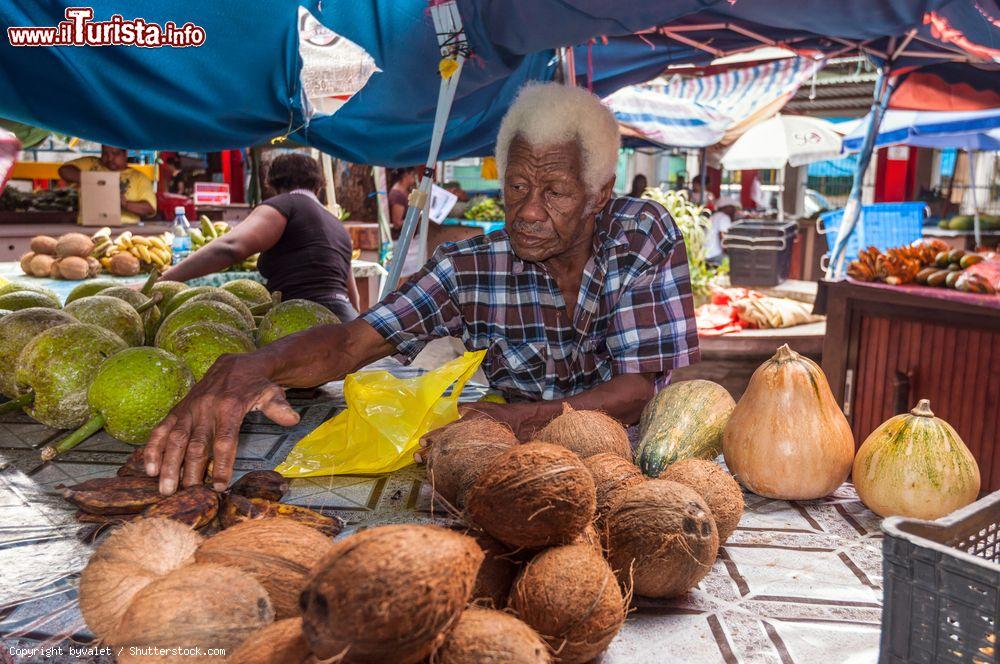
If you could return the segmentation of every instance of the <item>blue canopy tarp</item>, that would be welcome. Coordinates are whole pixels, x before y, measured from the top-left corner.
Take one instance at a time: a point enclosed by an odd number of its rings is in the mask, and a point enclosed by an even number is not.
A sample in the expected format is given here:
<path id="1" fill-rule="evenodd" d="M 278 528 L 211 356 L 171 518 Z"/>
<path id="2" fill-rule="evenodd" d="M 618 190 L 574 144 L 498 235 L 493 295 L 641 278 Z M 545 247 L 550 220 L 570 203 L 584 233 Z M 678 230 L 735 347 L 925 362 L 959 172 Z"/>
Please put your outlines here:
<path id="1" fill-rule="evenodd" d="M 242 0 L 175 0 L 171 2 L 94 0 L 95 21 L 123 13 L 160 24 L 190 22 L 205 29 L 206 43 L 190 48 L 84 47 L 13 47 L 5 40 L 0 45 L 0 116 L 62 133 L 136 149 L 207 150 L 244 147 L 284 135 L 353 161 L 389 165 L 415 164 L 426 158 L 437 99 L 439 49 L 425 0 L 308 1 L 302 4 L 325 26 L 364 49 L 381 70 L 333 116 L 310 119 L 302 97 L 297 21 L 299 3 L 288 0 L 248 3 Z M 908 49 L 932 49 L 936 39 L 924 23 L 925 14 L 941 15 L 967 42 L 997 48 L 997 30 L 988 19 L 1000 16 L 994 0 L 840 0 L 834 12 L 827 0 L 740 0 L 732 4 L 721 0 L 457 0 L 475 58 L 464 69 L 439 157 L 446 159 L 490 153 L 501 116 L 525 81 L 550 79 L 555 72 L 554 48 L 576 45 L 581 64 L 590 50 L 592 67 L 578 66 L 578 73 L 601 94 L 650 78 L 672 62 L 708 63 L 719 49 L 738 50 L 759 46 L 763 38 L 830 53 L 864 47 L 876 55 L 913 29 Z M 62 19 L 67 3 L 59 0 L 23 0 L 0 4 L 0 22 L 5 26 L 54 26 Z M 661 32 L 635 37 L 632 33 L 667 24 L 682 30 L 697 26 L 695 46 Z M 937 43 L 945 60 L 962 57 L 962 44 Z"/>
<path id="2" fill-rule="evenodd" d="M 888 110 L 884 116 L 875 142 L 876 148 L 900 144 L 931 148 L 956 148 L 976 150 L 1000 150 L 1000 108 L 981 111 L 949 112 Z M 856 152 L 861 148 L 866 128 L 870 119 L 866 116 L 856 124 L 844 138 L 843 147 L 846 152 Z"/>

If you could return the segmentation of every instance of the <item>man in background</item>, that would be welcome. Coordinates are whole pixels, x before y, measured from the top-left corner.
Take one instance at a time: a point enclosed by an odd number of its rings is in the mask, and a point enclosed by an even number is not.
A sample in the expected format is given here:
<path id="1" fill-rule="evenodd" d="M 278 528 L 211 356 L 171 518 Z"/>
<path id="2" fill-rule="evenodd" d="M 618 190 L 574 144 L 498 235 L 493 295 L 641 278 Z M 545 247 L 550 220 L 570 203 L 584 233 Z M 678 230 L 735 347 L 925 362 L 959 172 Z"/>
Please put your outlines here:
<path id="1" fill-rule="evenodd" d="M 129 167 L 127 150 L 107 145 L 102 145 L 100 157 L 88 156 L 78 158 L 65 163 L 59 169 L 59 177 L 67 182 L 79 185 L 81 178 L 81 172 L 112 171 L 119 173 L 121 192 L 121 208 L 122 224 L 134 224 L 143 219 L 151 218 L 156 212 L 156 199 L 152 181 L 139 171 Z"/>
<path id="2" fill-rule="evenodd" d="M 706 261 L 715 264 L 721 264 L 724 258 L 724 252 L 722 244 L 722 236 L 731 227 L 740 205 L 738 198 L 730 196 L 722 196 L 716 202 L 716 211 L 710 216 L 710 226 L 706 240 Z"/>

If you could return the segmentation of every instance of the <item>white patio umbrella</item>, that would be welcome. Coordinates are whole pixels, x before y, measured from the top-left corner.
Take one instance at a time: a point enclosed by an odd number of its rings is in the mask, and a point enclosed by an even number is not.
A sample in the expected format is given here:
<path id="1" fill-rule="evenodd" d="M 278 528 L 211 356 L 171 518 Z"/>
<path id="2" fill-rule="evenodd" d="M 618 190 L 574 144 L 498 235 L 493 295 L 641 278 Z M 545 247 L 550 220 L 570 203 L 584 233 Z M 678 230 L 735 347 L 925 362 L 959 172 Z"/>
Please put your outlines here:
<path id="1" fill-rule="evenodd" d="M 779 220 L 783 219 L 784 169 L 786 165 L 797 166 L 840 157 L 842 138 L 832 123 L 816 118 L 805 116 L 778 114 L 752 127 L 737 139 L 721 159 L 723 167 L 729 170 L 758 169 L 772 169 L 778 171 L 778 180 L 781 190 L 778 197 L 778 212 Z"/>

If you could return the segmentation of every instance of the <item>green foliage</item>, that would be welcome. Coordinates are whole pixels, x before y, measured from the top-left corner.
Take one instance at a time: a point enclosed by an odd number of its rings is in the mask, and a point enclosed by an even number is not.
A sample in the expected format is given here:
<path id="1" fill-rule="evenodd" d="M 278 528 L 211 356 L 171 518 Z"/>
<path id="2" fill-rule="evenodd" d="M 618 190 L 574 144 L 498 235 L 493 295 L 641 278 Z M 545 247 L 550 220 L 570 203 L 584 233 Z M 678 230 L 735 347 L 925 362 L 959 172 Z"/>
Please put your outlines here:
<path id="1" fill-rule="evenodd" d="M 682 233 L 685 242 L 693 293 L 697 296 L 707 295 L 709 291 L 709 281 L 718 274 L 728 273 L 728 259 L 719 268 L 706 263 L 706 239 L 711 227 L 710 217 L 706 207 L 689 202 L 686 191 L 667 191 L 657 188 L 647 188 L 642 197 L 652 200 L 665 207 Z"/>
<path id="2" fill-rule="evenodd" d="M 465 219 L 485 221 L 502 221 L 505 219 L 503 207 L 495 199 L 488 197 L 474 197 L 464 215 Z"/>

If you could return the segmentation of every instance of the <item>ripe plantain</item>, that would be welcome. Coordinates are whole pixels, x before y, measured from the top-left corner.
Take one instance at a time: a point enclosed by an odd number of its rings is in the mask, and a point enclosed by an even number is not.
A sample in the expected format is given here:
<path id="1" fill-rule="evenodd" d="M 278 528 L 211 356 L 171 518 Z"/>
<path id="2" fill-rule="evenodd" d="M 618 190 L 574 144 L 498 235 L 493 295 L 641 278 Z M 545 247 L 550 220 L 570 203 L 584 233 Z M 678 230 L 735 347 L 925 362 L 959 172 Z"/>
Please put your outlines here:
<path id="1" fill-rule="evenodd" d="M 280 503 L 259 498 L 247 498 L 227 492 L 223 495 L 219 514 L 220 524 L 225 528 L 249 520 L 273 517 L 290 518 L 304 525 L 312 527 L 329 536 L 335 536 L 340 533 L 345 524 L 341 519 L 325 515 L 310 509 L 288 504 Z"/>
<path id="2" fill-rule="evenodd" d="M 180 490 L 176 493 L 151 506 L 144 511 L 141 518 L 167 518 L 180 522 L 197 529 L 209 524 L 217 515 L 219 508 L 219 498 L 217 493 L 210 488 L 202 485 L 197 485 Z"/>
<path id="3" fill-rule="evenodd" d="M 237 480 L 230 488 L 230 493 L 248 498 L 259 498 L 275 502 L 280 501 L 287 491 L 289 487 L 287 480 L 280 474 L 272 470 L 260 470 L 248 472 Z"/>
<path id="4" fill-rule="evenodd" d="M 120 477 L 146 477 L 144 455 L 144 447 L 138 447 L 131 453 L 124 464 L 118 469 L 117 474 Z"/>
<path id="5" fill-rule="evenodd" d="M 94 479 L 63 489 L 63 497 L 85 512 L 100 515 L 136 514 L 164 499 L 158 489 L 158 479 L 149 477 L 115 477 Z"/>

